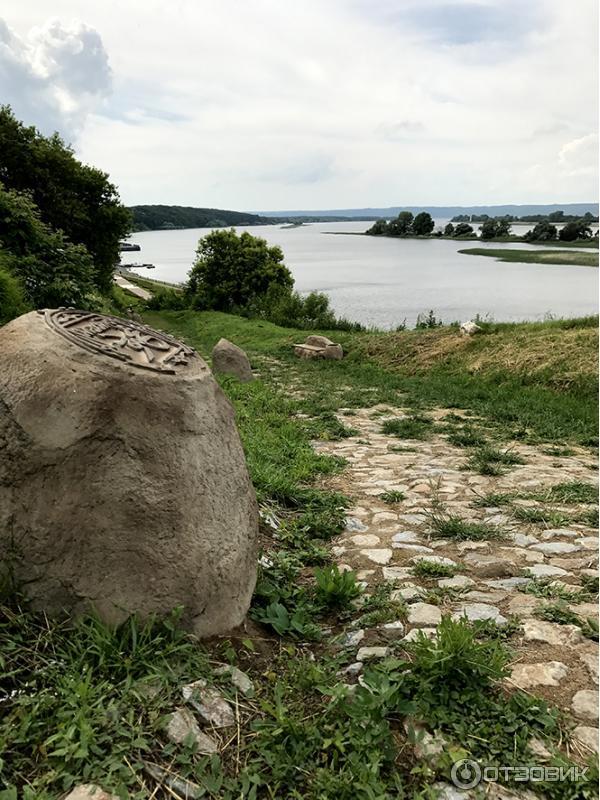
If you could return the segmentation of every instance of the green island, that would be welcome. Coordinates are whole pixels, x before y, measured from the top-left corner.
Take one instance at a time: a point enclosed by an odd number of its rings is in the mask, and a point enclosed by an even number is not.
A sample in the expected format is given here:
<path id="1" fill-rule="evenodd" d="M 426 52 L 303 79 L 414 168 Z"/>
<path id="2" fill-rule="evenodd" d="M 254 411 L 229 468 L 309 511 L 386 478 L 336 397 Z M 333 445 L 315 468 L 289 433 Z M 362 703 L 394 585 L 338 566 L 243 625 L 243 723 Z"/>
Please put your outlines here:
<path id="1" fill-rule="evenodd" d="M 592 605 L 598 601 L 598 578 L 591 565 L 598 521 L 597 317 L 513 323 L 476 319 L 472 336 L 427 314 L 413 330 L 375 331 L 335 316 L 324 294 L 299 295 L 281 249 L 247 233 L 219 229 L 201 238 L 188 281 L 181 287 L 127 275 L 151 295 L 144 300 L 113 283 L 119 243 L 134 224 L 104 172 L 81 165 L 59 139 L 22 126 L 7 108 L 0 110 L 0 149 L 4 163 L 0 193 L 0 323 L 5 325 L 36 308 L 69 306 L 130 321 L 134 318 L 191 346 L 210 364 L 213 347 L 223 336 L 246 351 L 254 380 L 214 374 L 233 409 L 260 512 L 259 576 L 245 624 L 231 633 L 200 641 L 183 627 L 181 607 L 164 616 L 110 624 L 95 613 L 54 617 L 35 609 L 13 573 L 10 531 L 1 531 L 6 544 L 0 564 L 0 800 L 58 800 L 79 786 L 94 784 L 120 800 L 207 798 L 211 800 L 430 800 L 446 796 L 454 766 L 464 758 L 501 768 L 545 763 L 579 776 L 575 782 L 529 781 L 526 798 L 586 800 L 595 796 L 599 776 L 586 725 L 573 715 L 592 684 L 590 653 L 599 637 Z M 201 680 L 229 711 L 228 724 L 199 727 L 181 689 Z M 343 359 L 299 358 L 294 345 L 317 333 L 342 345 Z M 584 558 L 546 578 L 543 552 L 557 546 Z M 527 683 L 530 664 L 570 678 L 564 685 Z M 188 719 L 187 734 L 168 734 L 176 710 Z M 522 792 L 524 783 L 510 779 L 506 791 Z"/>
<path id="2" fill-rule="evenodd" d="M 534 251 L 514 249 L 468 248 L 457 251 L 462 254 L 492 257 L 499 261 L 508 262 L 533 263 L 561 265 L 576 265 L 594 267 L 598 267 L 598 252 L 580 252 L 582 251 L 567 252 L 554 250 L 538 250 Z"/>

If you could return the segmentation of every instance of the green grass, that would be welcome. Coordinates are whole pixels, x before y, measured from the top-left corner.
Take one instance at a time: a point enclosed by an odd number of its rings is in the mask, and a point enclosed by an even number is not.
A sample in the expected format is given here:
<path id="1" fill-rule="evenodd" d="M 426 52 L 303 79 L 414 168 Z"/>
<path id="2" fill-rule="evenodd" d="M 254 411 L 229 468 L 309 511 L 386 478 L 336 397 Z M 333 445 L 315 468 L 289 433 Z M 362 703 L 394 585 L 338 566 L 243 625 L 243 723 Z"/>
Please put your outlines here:
<path id="1" fill-rule="evenodd" d="M 541 506 L 516 506 L 512 511 L 514 518 L 522 522 L 533 524 L 542 524 L 549 528 L 559 528 L 567 526 L 570 521 L 570 517 L 561 512 L 554 509 Z"/>
<path id="2" fill-rule="evenodd" d="M 468 521 L 455 515 L 443 513 L 433 513 L 430 518 L 430 534 L 435 538 L 447 539 L 455 541 L 480 541 L 497 540 L 506 538 L 506 533 L 496 526 Z"/>
<path id="3" fill-rule="evenodd" d="M 502 451 L 491 446 L 486 445 L 475 450 L 464 466 L 465 469 L 473 470 L 483 475 L 499 475 L 506 471 L 506 467 L 525 463 L 524 460 L 516 453 L 510 450 L 506 450 Z"/>
<path id="4" fill-rule="evenodd" d="M 498 261 L 505 262 L 534 263 L 562 265 L 576 265 L 594 267 L 598 267 L 598 252 L 576 251 L 565 252 L 558 250 L 539 250 L 533 251 L 529 250 L 509 249 L 477 248 L 469 248 L 457 251 L 462 254 L 493 257 Z"/>
<path id="5" fill-rule="evenodd" d="M 385 420 L 382 425 L 381 429 L 382 433 L 394 436 L 403 439 L 426 440 L 431 434 L 434 423 L 431 419 L 422 414 L 414 414 L 404 418 L 398 418 Z"/>
<path id="6" fill-rule="evenodd" d="M 406 495 L 401 491 L 395 490 L 391 490 L 382 493 L 378 496 L 381 501 L 387 504 L 392 505 L 398 504 L 406 499 Z"/>
<path id="7" fill-rule="evenodd" d="M 412 568 L 412 574 L 416 577 L 427 579 L 433 579 L 451 577 L 457 573 L 459 568 L 457 566 L 441 564 L 422 559 L 416 562 Z"/>

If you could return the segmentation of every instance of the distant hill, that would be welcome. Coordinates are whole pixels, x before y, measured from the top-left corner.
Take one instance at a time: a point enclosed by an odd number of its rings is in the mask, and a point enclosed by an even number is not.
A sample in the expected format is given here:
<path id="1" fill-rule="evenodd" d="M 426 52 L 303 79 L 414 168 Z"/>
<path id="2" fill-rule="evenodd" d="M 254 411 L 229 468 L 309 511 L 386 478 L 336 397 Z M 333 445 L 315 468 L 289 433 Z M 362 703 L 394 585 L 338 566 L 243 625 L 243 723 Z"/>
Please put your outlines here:
<path id="1" fill-rule="evenodd" d="M 598 216 L 598 203 L 563 203 L 558 204 L 491 205 L 487 206 L 417 206 L 405 205 L 383 208 L 364 208 L 321 210 L 301 210 L 263 211 L 259 213 L 264 217 L 290 218 L 305 217 L 315 217 L 329 219 L 336 217 L 340 218 L 369 219 L 378 217 L 389 218 L 397 216 L 400 211 L 407 210 L 416 214 L 422 211 L 428 211 L 435 218 L 448 218 L 461 214 L 486 214 L 490 217 L 508 215 L 519 216 L 539 214 L 545 215 L 562 209 L 568 215 L 582 215 L 588 212 Z"/>
<path id="2" fill-rule="evenodd" d="M 264 217 L 256 214 L 219 209 L 160 205 L 137 205 L 129 208 L 133 215 L 135 231 L 179 229 L 188 228 L 208 228 L 266 224 L 267 225 L 276 224 L 276 220 L 271 217 Z"/>

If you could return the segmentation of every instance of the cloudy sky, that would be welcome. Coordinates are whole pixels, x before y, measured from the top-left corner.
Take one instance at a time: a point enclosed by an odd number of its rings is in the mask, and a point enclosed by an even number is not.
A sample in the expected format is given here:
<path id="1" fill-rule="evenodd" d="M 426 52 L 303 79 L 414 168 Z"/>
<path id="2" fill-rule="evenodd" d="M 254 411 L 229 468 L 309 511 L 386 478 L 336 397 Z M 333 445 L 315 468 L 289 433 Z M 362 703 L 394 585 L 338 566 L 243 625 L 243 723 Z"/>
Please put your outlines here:
<path id="1" fill-rule="evenodd" d="M 309 0 L 57 0 L 8 0 L 0 10 L 0 102 L 10 102 L 17 116 L 47 133 L 57 129 L 74 147 L 81 158 L 109 172 L 126 203 L 168 203 L 252 210 L 378 206 L 597 201 L 597 0 Z"/>

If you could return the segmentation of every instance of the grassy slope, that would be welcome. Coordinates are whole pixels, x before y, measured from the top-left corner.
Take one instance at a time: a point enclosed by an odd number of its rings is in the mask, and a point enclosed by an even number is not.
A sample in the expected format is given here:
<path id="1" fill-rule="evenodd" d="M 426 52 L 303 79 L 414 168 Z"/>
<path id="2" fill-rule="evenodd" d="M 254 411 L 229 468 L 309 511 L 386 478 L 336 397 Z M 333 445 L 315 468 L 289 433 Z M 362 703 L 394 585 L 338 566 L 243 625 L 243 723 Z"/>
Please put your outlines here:
<path id="1" fill-rule="evenodd" d="M 148 313 L 144 317 L 152 326 L 170 330 L 194 345 L 205 357 L 222 335 L 247 350 L 258 366 L 265 357 L 275 357 L 281 366 L 281 378 L 285 381 L 287 372 L 292 368 L 305 393 L 303 404 L 308 413 L 332 411 L 342 406 L 359 406 L 377 402 L 415 406 L 434 405 L 469 408 L 518 435 L 556 440 L 590 442 L 597 434 L 597 320 L 593 318 L 583 320 L 517 324 L 485 324 L 486 332 L 475 338 L 463 337 L 453 328 L 378 334 L 360 334 L 332 333 L 331 338 L 341 341 L 349 356 L 339 363 L 305 362 L 294 358 L 291 345 L 304 339 L 307 333 L 278 327 L 269 323 L 211 312 L 185 312 Z"/>
<path id="2" fill-rule="evenodd" d="M 565 252 L 558 250 L 542 250 L 536 251 L 509 249 L 467 248 L 458 251 L 463 254 L 485 256 L 492 257 L 499 261 L 508 262 L 533 263 L 564 265 L 576 265 L 598 267 L 598 253 L 584 252 Z"/>

